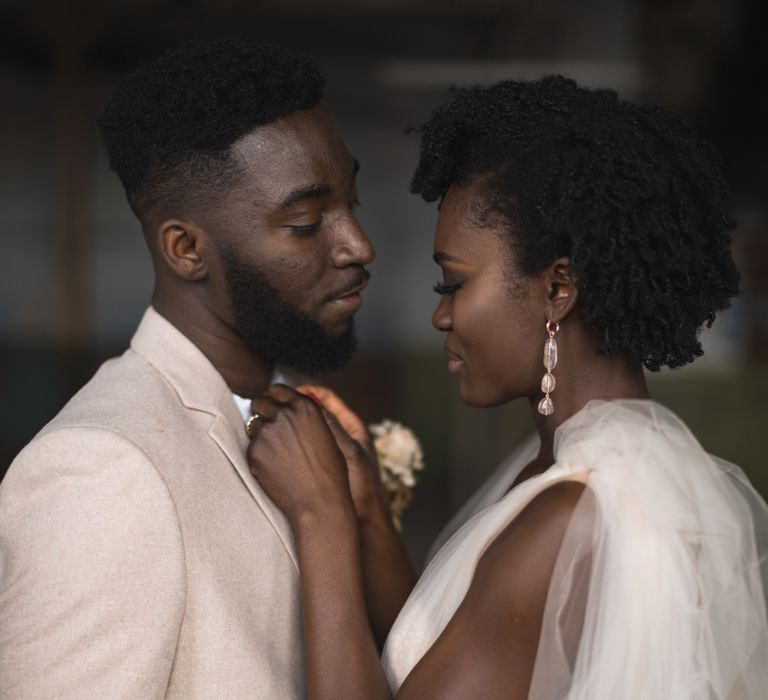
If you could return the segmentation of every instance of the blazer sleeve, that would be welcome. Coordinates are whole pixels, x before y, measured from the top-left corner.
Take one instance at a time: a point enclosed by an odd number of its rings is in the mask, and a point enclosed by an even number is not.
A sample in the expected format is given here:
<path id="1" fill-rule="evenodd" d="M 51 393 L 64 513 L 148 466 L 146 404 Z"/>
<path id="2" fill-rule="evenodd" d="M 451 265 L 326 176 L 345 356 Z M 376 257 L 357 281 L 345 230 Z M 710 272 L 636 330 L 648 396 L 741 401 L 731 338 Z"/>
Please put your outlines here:
<path id="1" fill-rule="evenodd" d="M 0 486 L 0 698 L 161 698 L 166 694 L 185 603 L 185 569 L 183 543 L 175 507 L 165 481 L 142 450 L 124 437 L 100 428 L 66 428 L 45 433 L 34 440 L 15 461 Z"/>

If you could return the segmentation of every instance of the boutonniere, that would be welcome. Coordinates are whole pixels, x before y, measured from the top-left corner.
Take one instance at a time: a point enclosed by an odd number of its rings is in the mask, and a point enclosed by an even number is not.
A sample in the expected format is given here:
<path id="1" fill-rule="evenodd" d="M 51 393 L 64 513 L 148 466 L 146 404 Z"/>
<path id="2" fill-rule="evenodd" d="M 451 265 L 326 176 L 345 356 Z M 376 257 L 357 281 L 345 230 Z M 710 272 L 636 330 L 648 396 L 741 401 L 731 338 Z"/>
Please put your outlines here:
<path id="1" fill-rule="evenodd" d="M 389 507 L 395 527 L 400 532 L 402 514 L 413 498 L 412 490 L 417 480 L 417 473 L 424 469 L 423 453 L 420 443 L 413 432 L 399 423 L 391 420 L 384 420 L 369 427 L 378 461 L 381 480 L 389 499 Z"/>

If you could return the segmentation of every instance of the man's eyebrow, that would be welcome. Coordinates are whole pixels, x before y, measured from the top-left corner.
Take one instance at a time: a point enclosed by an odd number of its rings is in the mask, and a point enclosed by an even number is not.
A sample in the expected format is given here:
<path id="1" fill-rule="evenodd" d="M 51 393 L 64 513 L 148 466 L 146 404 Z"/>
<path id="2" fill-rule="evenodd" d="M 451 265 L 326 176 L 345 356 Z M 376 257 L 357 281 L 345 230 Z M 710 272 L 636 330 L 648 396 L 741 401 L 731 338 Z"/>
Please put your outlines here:
<path id="1" fill-rule="evenodd" d="M 466 262 L 454 256 L 448 254 L 443 251 L 437 251 L 433 256 L 434 261 L 438 264 L 440 264 L 443 262 L 451 262 L 459 264 L 466 264 Z"/>
<path id="2" fill-rule="evenodd" d="M 287 195 L 280 204 L 280 208 L 287 209 L 307 199 L 318 199 L 329 195 L 332 191 L 329 185 L 311 185 L 294 190 Z M 357 159 L 353 159 L 353 168 L 350 182 L 354 183 L 356 177 L 360 169 L 360 165 Z"/>
<path id="3" fill-rule="evenodd" d="M 280 204 L 280 208 L 285 209 L 289 208 L 300 202 L 309 199 L 317 199 L 330 195 L 331 189 L 328 185 L 309 185 L 292 191 L 284 198 Z"/>

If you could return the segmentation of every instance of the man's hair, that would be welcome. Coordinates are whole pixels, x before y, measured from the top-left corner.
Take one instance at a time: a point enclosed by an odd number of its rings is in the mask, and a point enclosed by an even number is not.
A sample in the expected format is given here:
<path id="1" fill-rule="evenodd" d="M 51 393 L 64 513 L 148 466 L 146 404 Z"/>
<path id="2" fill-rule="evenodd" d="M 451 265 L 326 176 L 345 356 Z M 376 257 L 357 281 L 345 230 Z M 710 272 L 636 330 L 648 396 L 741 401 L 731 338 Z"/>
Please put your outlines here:
<path id="1" fill-rule="evenodd" d="M 737 293 L 739 276 L 729 252 L 731 221 L 717 154 L 711 145 L 697 136 L 683 119 L 660 107 L 627 103 L 610 90 L 588 90 L 558 75 L 533 82 L 504 81 L 488 87 L 455 90 L 419 130 L 422 136 L 420 160 L 410 188 L 429 202 L 442 198 L 452 185 L 476 184 L 479 221 L 503 229 L 517 268 L 525 275 L 535 275 L 561 256 L 569 256 L 583 316 L 598 338 L 598 353 L 622 353 L 651 370 L 681 366 L 703 353 L 697 335 L 704 324 L 711 326 L 716 312 L 729 306 L 731 297 Z"/>
<path id="2" fill-rule="evenodd" d="M 120 178 L 132 208 L 140 219 L 147 213 L 160 207 L 164 214 L 175 208 L 183 210 L 189 202 L 198 202 L 233 185 L 239 175 L 239 167 L 230 154 L 232 144 L 256 128 L 298 111 L 311 108 L 321 101 L 325 81 L 314 61 L 279 46 L 226 41 L 200 44 L 169 50 L 159 58 L 140 67 L 121 81 L 99 120 L 111 167 Z"/>

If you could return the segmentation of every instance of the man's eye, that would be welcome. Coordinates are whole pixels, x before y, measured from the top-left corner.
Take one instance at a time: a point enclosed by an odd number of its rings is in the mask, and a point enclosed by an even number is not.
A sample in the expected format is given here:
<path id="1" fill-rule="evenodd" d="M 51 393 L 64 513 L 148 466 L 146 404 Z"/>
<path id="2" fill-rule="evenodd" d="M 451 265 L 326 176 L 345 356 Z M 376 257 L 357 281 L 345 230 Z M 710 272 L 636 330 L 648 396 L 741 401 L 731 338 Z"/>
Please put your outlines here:
<path id="1" fill-rule="evenodd" d="M 314 234 L 320 229 L 321 222 L 319 221 L 312 224 L 299 226 L 287 226 L 292 232 L 294 234 L 301 237 L 305 237 L 310 236 Z"/>
<path id="2" fill-rule="evenodd" d="M 438 281 L 434 286 L 433 289 L 437 294 L 442 295 L 451 295 L 462 287 L 462 283 L 460 282 L 449 284 Z"/>

